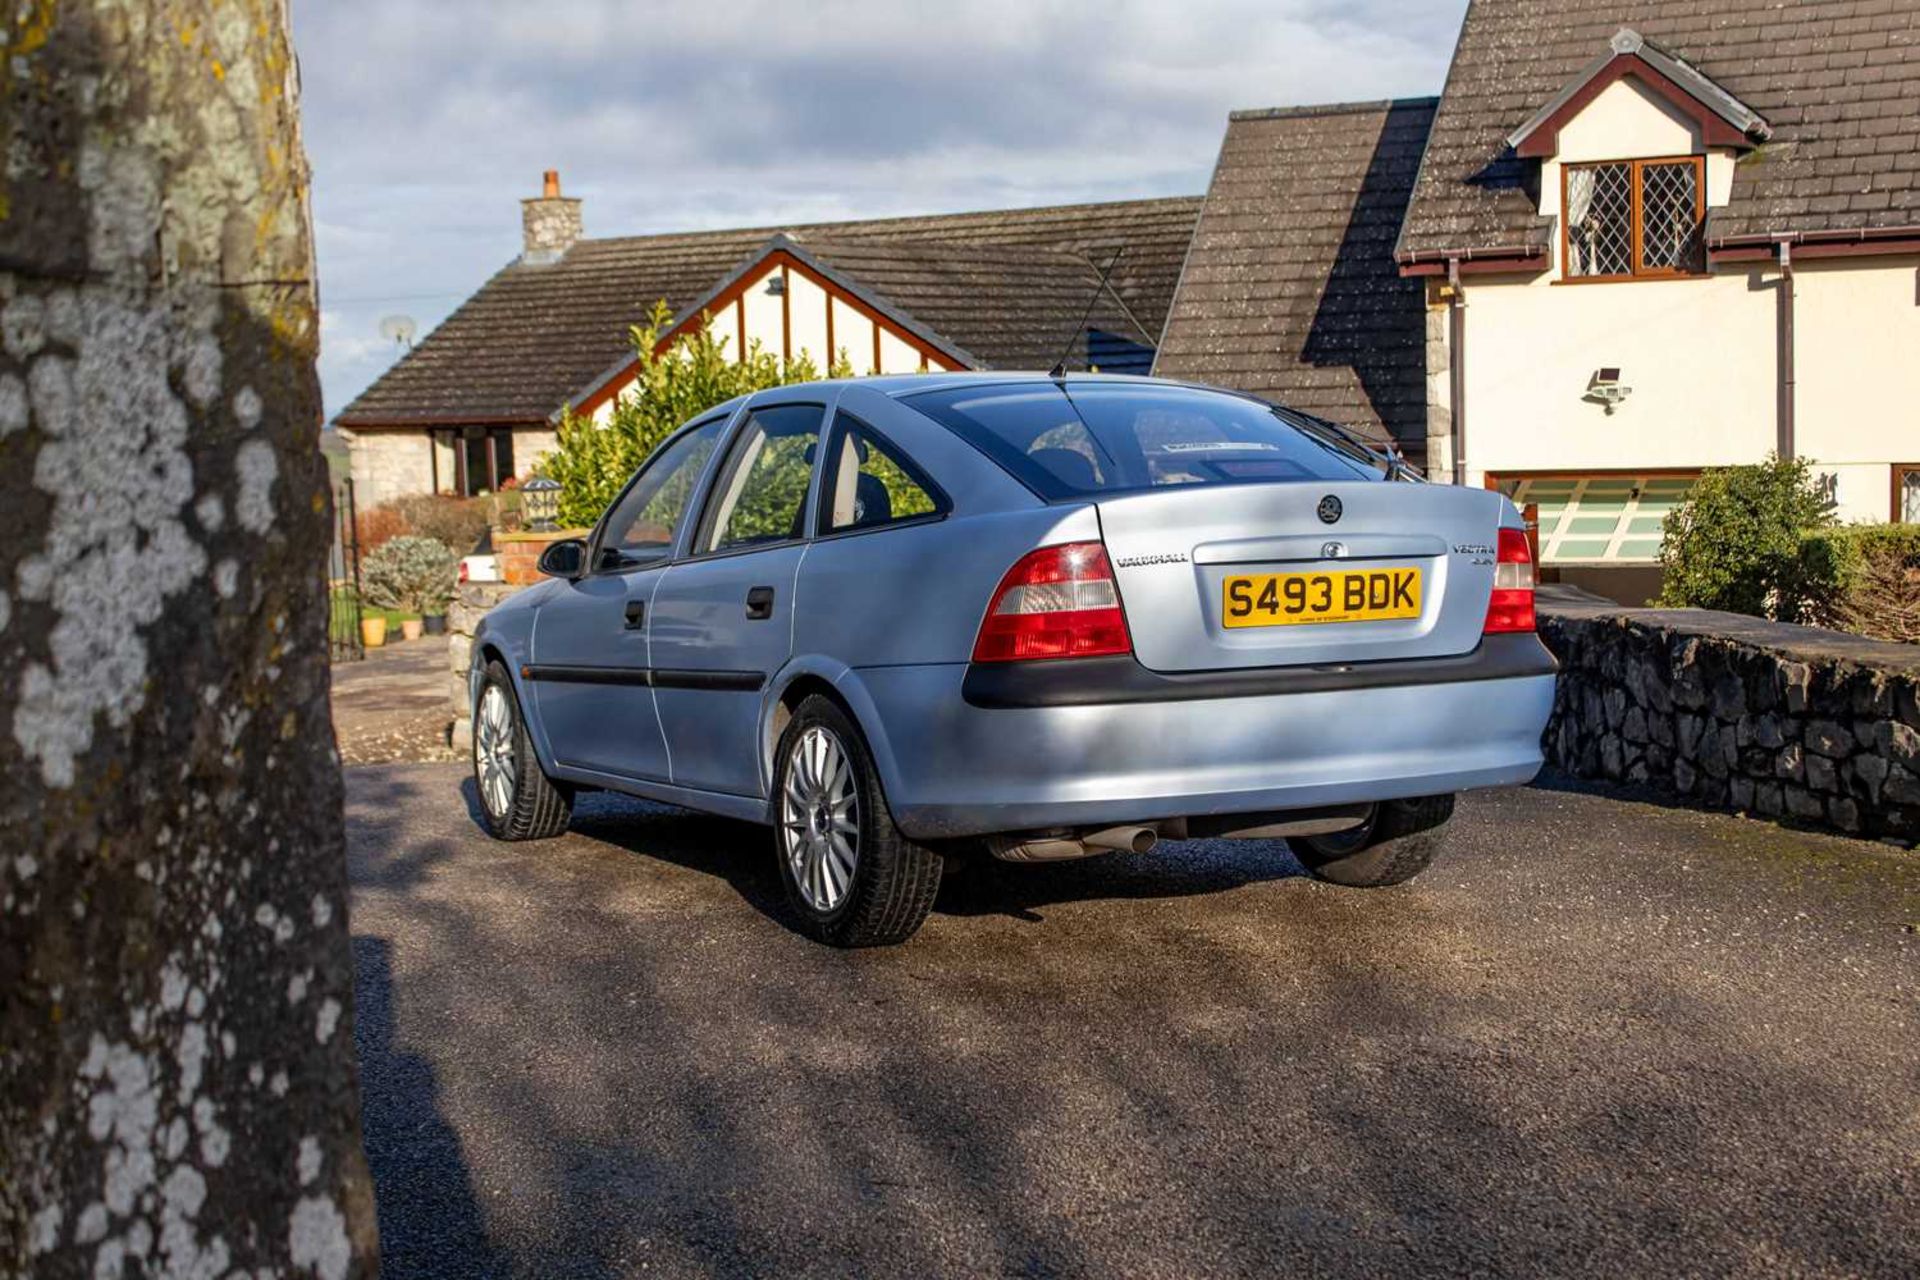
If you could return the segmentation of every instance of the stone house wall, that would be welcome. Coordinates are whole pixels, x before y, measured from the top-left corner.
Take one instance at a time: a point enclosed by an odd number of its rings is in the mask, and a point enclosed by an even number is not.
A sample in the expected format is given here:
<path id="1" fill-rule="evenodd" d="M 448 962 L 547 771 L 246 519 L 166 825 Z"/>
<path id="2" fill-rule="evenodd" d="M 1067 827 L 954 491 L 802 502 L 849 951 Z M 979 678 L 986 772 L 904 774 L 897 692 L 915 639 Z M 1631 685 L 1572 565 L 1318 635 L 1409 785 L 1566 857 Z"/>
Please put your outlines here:
<path id="1" fill-rule="evenodd" d="M 397 497 L 433 492 L 433 447 L 430 437 L 422 430 L 342 429 L 340 434 L 348 446 L 356 505 L 362 512 Z"/>

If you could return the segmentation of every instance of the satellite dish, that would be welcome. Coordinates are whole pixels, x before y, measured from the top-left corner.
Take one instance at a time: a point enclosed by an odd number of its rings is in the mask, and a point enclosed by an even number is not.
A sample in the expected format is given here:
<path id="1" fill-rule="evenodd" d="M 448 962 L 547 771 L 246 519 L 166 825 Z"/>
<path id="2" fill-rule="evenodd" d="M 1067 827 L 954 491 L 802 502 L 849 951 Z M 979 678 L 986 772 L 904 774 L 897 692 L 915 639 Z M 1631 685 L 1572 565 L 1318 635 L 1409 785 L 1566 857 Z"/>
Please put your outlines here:
<path id="1" fill-rule="evenodd" d="M 379 332 L 383 338 L 407 348 L 411 348 L 417 329 L 417 324 L 412 317 L 404 315 L 390 315 L 382 318 L 379 324 Z"/>

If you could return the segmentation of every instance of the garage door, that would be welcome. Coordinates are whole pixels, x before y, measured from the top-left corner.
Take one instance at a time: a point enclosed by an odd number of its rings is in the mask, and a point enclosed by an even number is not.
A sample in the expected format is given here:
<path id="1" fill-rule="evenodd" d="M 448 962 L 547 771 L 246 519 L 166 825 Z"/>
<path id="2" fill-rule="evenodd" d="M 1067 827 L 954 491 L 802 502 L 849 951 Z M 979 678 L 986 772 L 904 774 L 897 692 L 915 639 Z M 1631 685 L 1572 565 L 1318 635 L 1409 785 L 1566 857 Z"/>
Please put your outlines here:
<path id="1" fill-rule="evenodd" d="M 1511 478 L 1497 480 L 1498 487 L 1523 509 L 1529 502 L 1538 506 L 1540 552 L 1542 563 L 1650 563 L 1658 559 L 1664 517 L 1683 502 L 1697 478 L 1689 476 L 1636 476 L 1606 475 Z"/>

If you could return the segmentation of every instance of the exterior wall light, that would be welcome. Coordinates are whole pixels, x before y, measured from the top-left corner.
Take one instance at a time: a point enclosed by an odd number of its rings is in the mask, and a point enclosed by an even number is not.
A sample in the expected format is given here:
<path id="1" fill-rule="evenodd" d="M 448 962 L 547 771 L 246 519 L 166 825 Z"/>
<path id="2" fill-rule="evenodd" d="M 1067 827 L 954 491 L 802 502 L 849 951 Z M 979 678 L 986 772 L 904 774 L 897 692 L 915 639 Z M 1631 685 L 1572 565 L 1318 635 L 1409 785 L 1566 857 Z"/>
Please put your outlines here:
<path id="1" fill-rule="evenodd" d="M 768 296 L 778 297 L 786 295 L 786 285 L 784 275 L 777 273 L 769 276 L 764 292 Z"/>
<path id="2" fill-rule="evenodd" d="M 556 529 L 559 503 L 564 486 L 546 476 L 537 476 L 521 486 L 523 515 L 530 530 L 548 532 Z"/>
<path id="3" fill-rule="evenodd" d="M 1603 367 L 1597 369 L 1590 380 L 1583 399 L 1602 405 L 1609 416 L 1632 393 L 1632 388 L 1621 382 L 1621 370 L 1617 367 Z"/>

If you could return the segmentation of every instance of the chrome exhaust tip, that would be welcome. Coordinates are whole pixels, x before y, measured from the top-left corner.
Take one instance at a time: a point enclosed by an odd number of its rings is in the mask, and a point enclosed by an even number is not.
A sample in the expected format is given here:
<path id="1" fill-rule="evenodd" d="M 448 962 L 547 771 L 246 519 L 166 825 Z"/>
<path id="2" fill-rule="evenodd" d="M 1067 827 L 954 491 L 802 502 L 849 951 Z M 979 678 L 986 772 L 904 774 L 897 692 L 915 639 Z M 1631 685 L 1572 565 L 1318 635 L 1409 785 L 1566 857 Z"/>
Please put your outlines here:
<path id="1" fill-rule="evenodd" d="M 1126 825 L 1086 832 L 1063 831 L 1051 833 L 1005 833 L 987 837 L 986 844 L 991 855 L 1001 861 L 1029 863 L 1059 861 L 1094 856 L 1111 851 L 1145 853 L 1157 846 L 1159 836 L 1153 827 Z"/>
<path id="2" fill-rule="evenodd" d="M 1152 851 L 1158 841 L 1158 834 L 1153 828 L 1144 826 L 1119 826 L 1085 834 L 1081 840 L 1093 849 L 1127 852 L 1142 854 Z"/>

